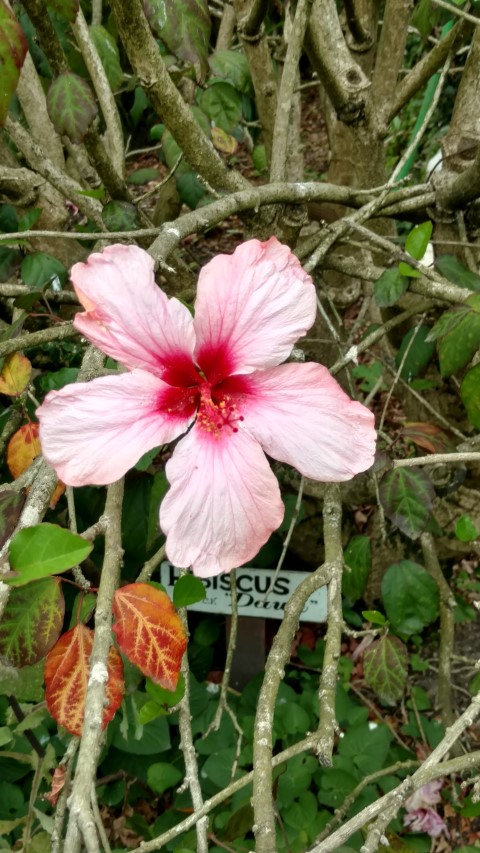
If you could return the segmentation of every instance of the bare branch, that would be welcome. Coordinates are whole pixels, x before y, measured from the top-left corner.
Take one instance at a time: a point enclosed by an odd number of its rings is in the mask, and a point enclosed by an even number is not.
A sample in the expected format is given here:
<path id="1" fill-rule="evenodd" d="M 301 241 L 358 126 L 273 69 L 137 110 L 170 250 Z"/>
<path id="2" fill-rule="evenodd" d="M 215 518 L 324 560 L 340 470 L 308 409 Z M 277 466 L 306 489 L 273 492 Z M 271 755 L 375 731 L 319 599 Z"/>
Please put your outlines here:
<path id="1" fill-rule="evenodd" d="M 98 759 L 102 745 L 102 721 L 104 708 L 106 683 L 108 679 L 107 661 L 112 639 L 112 607 L 113 597 L 120 579 L 120 569 L 123 552 L 121 544 L 121 514 L 124 486 L 123 479 L 108 487 L 104 516 L 107 520 L 105 532 L 105 553 L 95 613 L 95 630 L 86 699 L 83 729 L 76 771 L 68 804 L 70 813 L 65 842 L 65 850 L 76 853 L 80 850 L 82 836 L 89 853 L 99 850 L 95 817 L 91 806 L 92 786 L 95 778 Z"/>

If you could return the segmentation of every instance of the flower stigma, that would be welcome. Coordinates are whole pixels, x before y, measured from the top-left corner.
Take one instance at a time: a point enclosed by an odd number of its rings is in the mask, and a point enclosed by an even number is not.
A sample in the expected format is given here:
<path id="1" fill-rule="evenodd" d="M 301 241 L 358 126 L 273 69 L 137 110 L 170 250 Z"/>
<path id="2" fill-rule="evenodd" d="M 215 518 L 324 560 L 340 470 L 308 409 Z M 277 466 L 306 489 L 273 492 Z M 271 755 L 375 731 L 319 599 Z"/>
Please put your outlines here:
<path id="1" fill-rule="evenodd" d="M 243 416 L 239 414 L 237 405 L 233 402 L 230 395 L 225 394 L 222 399 L 217 402 L 213 399 L 211 385 L 205 381 L 200 387 L 200 402 L 196 422 L 196 426 L 203 431 L 209 433 L 217 439 L 221 437 L 222 431 L 225 427 L 229 427 L 231 431 L 229 434 L 238 432 L 238 428 L 237 423 L 244 420 Z"/>

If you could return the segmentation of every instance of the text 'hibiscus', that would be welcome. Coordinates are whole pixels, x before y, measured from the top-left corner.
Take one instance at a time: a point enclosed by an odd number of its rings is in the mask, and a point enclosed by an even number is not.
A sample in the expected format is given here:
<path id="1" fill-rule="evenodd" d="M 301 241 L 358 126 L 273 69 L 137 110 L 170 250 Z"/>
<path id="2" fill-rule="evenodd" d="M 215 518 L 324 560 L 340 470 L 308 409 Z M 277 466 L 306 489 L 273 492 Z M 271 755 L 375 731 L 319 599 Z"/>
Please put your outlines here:
<path id="1" fill-rule="evenodd" d="M 376 438 L 372 413 L 346 395 L 325 367 L 315 363 L 283 364 L 298 338 L 304 336 L 315 320 L 316 298 L 313 282 L 288 247 L 273 238 L 264 243 L 254 239 L 240 245 L 232 255 L 217 255 L 200 271 L 194 318 L 182 303 L 166 296 L 154 281 L 153 258 L 136 246 L 113 245 L 72 268 L 71 279 L 85 312 L 77 314 L 74 323 L 77 330 L 129 372 L 68 386 L 48 394 L 38 412 L 43 453 L 64 483 L 74 486 L 108 484 L 120 478 L 145 452 L 182 436 L 165 468 L 170 488 L 160 507 L 160 525 L 166 536 L 166 554 L 174 565 L 193 568 L 196 574 L 207 577 L 249 562 L 281 522 L 284 512 L 279 486 L 264 453 L 296 468 L 305 476 L 319 481 L 345 481 L 372 465 Z"/>

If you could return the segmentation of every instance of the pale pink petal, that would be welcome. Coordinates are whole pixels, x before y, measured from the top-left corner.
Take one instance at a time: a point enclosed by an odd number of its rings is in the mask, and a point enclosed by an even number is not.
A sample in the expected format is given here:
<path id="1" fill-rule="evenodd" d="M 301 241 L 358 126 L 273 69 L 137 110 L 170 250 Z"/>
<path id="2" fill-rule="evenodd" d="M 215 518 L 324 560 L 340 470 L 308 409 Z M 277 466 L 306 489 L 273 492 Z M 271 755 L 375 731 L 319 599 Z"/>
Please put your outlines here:
<path id="1" fill-rule="evenodd" d="M 40 438 L 44 457 L 65 484 L 74 486 L 107 484 L 116 481 L 149 450 L 172 440 L 182 434 L 191 422 L 195 406 L 188 401 L 174 401 L 171 396 L 179 389 L 173 389 L 158 378 L 139 370 L 119 375 L 98 378 L 88 383 L 77 383 L 49 393 L 37 412 L 40 423 Z M 174 412 L 166 412 L 169 407 Z"/>
<path id="2" fill-rule="evenodd" d="M 194 374 L 192 356 L 195 340 L 192 317 L 187 308 L 175 299 L 169 299 L 155 283 L 153 269 L 154 261 L 144 250 L 132 245 L 113 245 L 98 253 L 91 254 L 86 263 L 77 263 L 71 269 L 71 280 L 85 312 L 76 314 L 74 326 L 86 337 L 108 355 L 130 369 L 137 367 L 144 368 L 176 384 L 190 384 L 190 379 Z"/>
<path id="3" fill-rule="evenodd" d="M 217 255 L 200 271 L 195 308 L 195 329 L 197 337 L 196 359 L 209 381 L 215 383 L 233 373 L 247 373 L 259 367 L 273 367 L 288 358 L 295 342 L 313 325 L 316 309 L 315 290 L 311 280 L 289 248 L 273 237 L 266 242 L 251 240 L 240 245 L 232 255 Z"/>
<path id="4" fill-rule="evenodd" d="M 413 811 L 440 803 L 441 799 L 440 791 L 443 786 L 443 779 L 438 779 L 427 783 L 412 794 L 405 802 L 405 807 L 407 811 Z"/>
<path id="5" fill-rule="evenodd" d="M 360 403 L 351 400 L 323 366 L 313 363 L 301 364 L 287 364 L 265 371 L 258 371 L 246 377 L 250 391 L 237 399 L 238 409 L 244 417 L 243 427 L 257 439 L 268 454 L 279 461 L 288 463 L 309 478 L 329 482 L 338 482 L 350 479 L 356 474 L 366 470 L 373 464 L 376 438 L 373 414 Z"/>
<path id="6" fill-rule="evenodd" d="M 449 836 L 448 828 L 445 822 L 437 812 L 431 808 L 420 808 L 404 815 L 404 826 L 408 826 L 412 832 L 422 832 L 427 833 L 430 837 L 435 838 L 439 836 L 442 832 Z"/>
<path id="7" fill-rule="evenodd" d="M 181 567 L 192 567 L 194 572 L 201 577 L 212 576 L 242 565 L 251 560 L 281 522 L 285 512 L 278 484 L 258 443 L 241 431 L 215 438 L 196 426 L 180 441 L 166 467 L 166 474 L 171 486 L 161 504 L 160 524 L 167 537 L 166 552 L 170 562 Z"/>

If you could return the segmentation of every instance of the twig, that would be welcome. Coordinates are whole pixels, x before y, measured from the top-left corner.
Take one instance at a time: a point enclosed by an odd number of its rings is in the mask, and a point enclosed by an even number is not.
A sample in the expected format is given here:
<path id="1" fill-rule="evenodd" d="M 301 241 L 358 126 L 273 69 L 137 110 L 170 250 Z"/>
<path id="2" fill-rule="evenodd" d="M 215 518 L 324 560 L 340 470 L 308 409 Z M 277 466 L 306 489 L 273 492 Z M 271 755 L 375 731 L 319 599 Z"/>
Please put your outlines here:
<path id="1" fill-rule="evenodd" d="M 137 582 L 145 582 L 149 581 L 153 573 L 165 558 L 165 544 L 162 544 L 155 554 L 148 560 L 145 563 L 137 578 Z"/>
<path id="2" fill-rule="evenodd" d="M 413 346 L 416 337 L 421 327 L 421 323 L 425 315 L 424 314 L 419 323 L 415 327 L 412 335 L 406 347 L 401 360 L 387 394 L 383 408 L 378 428 L 379 433 L 383 430 L 386 415 L 390 401 L 397 383 L 399 379 L 412 346 Z"/>
<path id="3" fill-rule="evenodd" d="M 60 341 L 74 337 L 79 334 L 74 328 L 72 323 L 63 323 L 63 324 L 43 329 L 36 332 L 26 333 L 0 343 L 0 359 L 9 354 L 54 341 Z"/>
<path id="4" fill-rule="evenodd" d="M 131 853 L 152 853 L 152 851 L 159 850 L 173 839 L 192 828 L 199 819 L 251 783 L 253 779 L 253 771 L 250 771 L 207 800 L 198 812 L 190 815 L 174 827 L 156 838 L 146 842 L 142 842 L 140 846 L 131 851 Z M 415 781 L 415 791 L 427 782 L 452 773 L 460 773 L 480 765 L 480 750 L 465 756 L 447 761 L 433 767 L 423 776 L 418 777 Z M 273 756 L 272 761 L 272 767 L 275 768 L 296 756 L 314 748 L 315 744 L 315 735 L 310 735 L 292 746 Z M 360 825 L 351 830 L 349 825 L 346 837 L 347 838 L 363 825 L 356 815 L 356 822 Z M 323 853 L 323 849 L 312 848 L 308 853 Z M 337 849 L 329 846 L 328 850 Z M 378 806 L 378 802 L 374 806 Z"/>
<path id="5" fill-rule="evenodd" d="M 290 656 L 292 640 L 298 627 L 299 618 L 305 604 L 311 594 L 331 580 L 334 569 L 330 564 L 324 563 L 321 567 L 303 581 L 292 594 L 285 608 L 284 616 L 267 659 L 263 683 L 259 694 L 254 729 L 254 782 L 253 791 L 254 823 L 253 830 L 256 837 L 257 853 L 271 853 L 275 844 L 275 823 L 272 793 L 272 734 L 275 703 L 280 683 L 284 673 L 284 667 Z"/>
<path id="6" fill-rule="evenodd" d="M 73 736 L 68 745 L 64 755 L 59 764 L 66 768 L 65 778 L 63 787 L 59 795 L 55 810 L 54 821 L 54 827 L 51 838 L 51 842 L 52 848 L 51 853 L 62 853 L 62 841 L 63 827 L 67 805 L 67 800 L 69 795 L 71 778 L 73 766 L 73 761 L 79 745 L 79 739 Z"/>
<path id="7" fill-rule="evenodd" d="M 411 467 L 440 464 L 456 464 L 462 462 L 480 462 L 480 452 L 464 452 L 437 454 L 432 454 L 428 456 L 418 457 L 412 457 L 404 459 L 397 459 L 392 461 L 392 468 Z"/>
<path id="8" fill-rule="evenodd" d="M 436 582 L 439 591 L 440 605 L 439 667 L 437 685 L 437 701 L 440 709 L 442 722 L 445 728 L 454 722 L 454 713 L 451 690 L 452 682 L 452 674 L 451 661 L 454 648 L 455 636 L 455 620 L 454 613 L 456 606 L 455 599 L 442 571 L 438 558 L 433 537 L 430 533 L 425 532 L 421 535 L 420 540 L 426 569 Z"/>
<path id="9" fill-rule="evenodd" d="M 274 125 L 270 175 L 270 182 L 280 181 L 285 178 L 287 161 L 287 155 L 292 104 L 294 90 L 297 78 L 298 68 L 312 0 L 298 0 L 292 27 L 289 37 L 284 66 L 277 98 L 277 108 Z"/>
<path id="10" fill-rule="evenodd" d="M 327 621 L 327 629 L 324 658 L 319 688 L 319 721 L 317 729 L 317 738 L 316 751 L 322 765 L 330 765 L 332 756 L 336 727 L 335 702 L 343 620 L 342 613 L 342 587 L 343 553 L 341 537 L 342 507 L 340 488 L 337 484 L 329 484 L 326 490 L 323 509 L 323 521 L 325 552 L 325 563 L 331 567 L 331 575 L 328 586 Z"/>
<path id="11" fill-rule="evenodd" d="M 95 618 L 95 630 L 85 705 L 83 729 L 76 771 L 68 804 L 70 812 L 64 848 L 71 853 L 79 853 L 82 839 L 89 853 L 99 851 L 95 818 L 91 805 L 92 787 L 102 743 L 102 723 L 106 683 L 108 679 L 107 661 L 112 639 L 112 600 L 120 578 L 120 569 L 123 552 L 121 544 L 121 514 L 124 486 L 123 479 L 108 487 L 104 516 L 108 521 L 105 532 L 105 553 L 97 599 Z"/>
<path id="12" fill-rule="evenodd" d="M 335 812 L 333 817 L 319 835 L 315 842 L 317 844 L 329 836 L 332 831 L 339 825 L 355 801 L 366 787 L 384 776 L 394 775 L 400 771 L 413 769 L 421 763 L 417 760 L 407 760 L 405 761 L 400 761 L 395 764 L 372 773 L 363 778 L 350 794 L 347 795 L 342 804 Z"/>
<path id="13" fill-rule="evenodd" d="M 121 176 L 124 170 L 124 155 L 123 132 L 120 118 L 114 97 L 99 55 L 89 33 L 87 23 L 80 7 L 79 7 L 76 19 L 72 26 L 74 35 L 86 65 L 102 111 L 105 122 L 108 141 L 108 148 L 114 170 Z"/>
<path id="14" fill-rule="evenodd" d="M 197 756 L 193 739 L 191 723 L 190 698 L 190 672 L 188 660 L 188 653 L 186 650 L 182 658 L 181 669 L 185 686 L 185 692 L 179 706 L 180 749 L 183 754 L 186 772 L 184 783 L 179 790 L 183 790 L 188 787 L 191 795 L 194 812 L 202 808 L 204 802 L 199 779 Z M 196 825 L 197 845 L 196 850 L 200 853 L 208 853 L 208 820 L 206 816 L 198 820 Z M 179 614 L 185 629 L 188 633 L 187 608 L 179 608 Z M 187 571 L 182 569 L 181 576 L 185 575 Z"/>
<path id="15" fill-rule="evenodd" d="M 84 189 L 65 172 L 61 170 L 47 158 L 44 152 L 21 124 L 7 115 L 4 127 L 13 142 L 25 157 L 31 167 L 54 187 L 66 198 L 74 202 L 78 208 L 100 228 L 104 227 L 101 215 L 102 207 L 98 201 L 82 194 Z"/>
<path id="16" fill-rule="evenodd" d="M 465 730 L 470 727 L 480 712 L 480 691 L 466 710 L 446 732 L 444 738 L 426 759 L 414 774 L 406 779 L 392 791 L 377 800 L 345 823 L 330 836 L 319 844 L 309 848 L 308 853 L 330 853 L 343 844 L 352 834 L 366 825 L 378 816 L 377 821 L 368 834 L 367 839 L 362 848 L 362 853 L 374 850 L 385 829 L 411 793 L 436 778 L 476 766 L 480 763 L 480 750 L 465 756 L 444 761 L 444 757 Z"/>
<path id="17" fill-rule="evenodd" d="M 477 17 L 444 0 L 431 0 L 432 4 L 446 10 L 452 14 L 457 16 L 477 26 L 480 26 L 480 19 Z"/>

